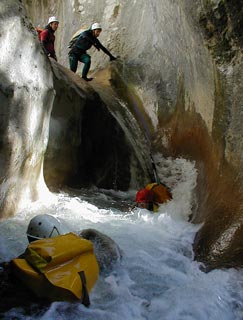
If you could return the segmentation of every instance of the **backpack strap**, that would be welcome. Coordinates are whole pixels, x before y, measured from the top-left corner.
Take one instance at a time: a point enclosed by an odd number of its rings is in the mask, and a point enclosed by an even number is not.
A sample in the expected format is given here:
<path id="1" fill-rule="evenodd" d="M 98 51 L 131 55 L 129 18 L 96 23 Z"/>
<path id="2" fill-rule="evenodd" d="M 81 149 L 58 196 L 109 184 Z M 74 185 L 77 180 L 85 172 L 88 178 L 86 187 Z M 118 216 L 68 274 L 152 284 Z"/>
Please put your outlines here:
<path id="1" fill-rule="evenodd" d="M 79 274 L 81 279 L 82 285 L 82 299 L 81 297 L 82 304 L 84 304 L 87 308 L 90 304 L 89 294 L 86 286 L 86 279 L 84 271 L 80 271 Z"/>
<path id="2" fill-rule="evenodd" d="M 150 190 L 152 191 L 153 189 L 159 185 L 158 183 L 154 183 L 154 184 Z"/>

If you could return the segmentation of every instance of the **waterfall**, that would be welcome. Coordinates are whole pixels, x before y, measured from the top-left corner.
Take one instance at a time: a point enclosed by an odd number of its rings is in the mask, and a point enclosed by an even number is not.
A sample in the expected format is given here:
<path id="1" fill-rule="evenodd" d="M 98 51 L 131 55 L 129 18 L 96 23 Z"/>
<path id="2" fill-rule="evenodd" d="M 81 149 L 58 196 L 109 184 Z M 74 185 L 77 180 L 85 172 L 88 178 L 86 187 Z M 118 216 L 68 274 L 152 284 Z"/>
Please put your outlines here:
<path id="1" fill-rule="evenodd" d="M 45 202 L 38 202 L 22 211 L 15 217 L 7 219 L 0 224 L 1 238 L 0 255 L 4 261 L 13 258 L 22 252 L 27 244 L 26 230 L 29 221 L 35 214 L 46 213 L 51 214 L 64 220 L 69 229 L 76 232 L 86 228 L 94 228 L 108 235 L 119 245 L 123 252 L 123 260 L 111 272 L 102 274 L 91 292 L 91 305 L 88 309 L 80 303 L 54 302 L 47 308 L 27 314 L 21 309 L 12 309 L 6 312 L 2 319 L 39 319 L 44 320 L 71 319 L 91 319 L 100 320 L 105 319 L 152 320 L 156 319 L 175 320 L 187 319 L 204 320 L 208 319 L 241 320 L 243 315 L 242 300 L 243 295 L 242 282 L 243 270 L 216 270 L 206 273 L 202 271 L 202 264 L 195 261 L 192 247 L 193 239 L 200 225 L 191 224 L 188 220 L 193 204 L 193 193 L 196 183 L 197 171 L 194 163 L 181 158 L 173 159 L 165 159 L 157 153 L 155 160 L 160 178 L 172 188 L 173 200 L 160 206 L 158 213 L 151 213 L 145 209 L 131 208 L 134 203 L 136 189 L 125 192 L 92 188 L 94 189 L 69 190 L 65 192 L 52 194 L 52 198 Z"/>

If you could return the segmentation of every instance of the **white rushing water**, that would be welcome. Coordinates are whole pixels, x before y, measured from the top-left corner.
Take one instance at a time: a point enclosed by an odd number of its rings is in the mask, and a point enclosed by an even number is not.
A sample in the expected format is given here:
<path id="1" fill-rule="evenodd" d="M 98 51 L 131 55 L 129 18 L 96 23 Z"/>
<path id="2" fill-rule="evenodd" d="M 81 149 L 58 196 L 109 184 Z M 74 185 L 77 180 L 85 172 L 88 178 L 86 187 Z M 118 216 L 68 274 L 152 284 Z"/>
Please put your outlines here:
<path id="1" fill-rule="evenodd" d="M 131 204 L 131 200 L 135 198 L 136 191 L 132 190 L 127 193 L 103 190 L 82 190 L 79 195 L 67 193 L 55 194 L 49 202 L 37 203 L 14 217 L 0 223 L 0 256 L 7 260 L 11 259 L 22 253 L 27 244 L 26 231 L 29 220 L 36 214 L 48 213 L 65 220 L 70 229 L 77 232 L 85 228 L 94 228 L 108 235 L 119 245 L 123 252 L 123 258 L 121 264 L 116 266 L 110 273 L 101 275 L 90 296 L 92 305 L 88 308 L 79 303 L 55 302 L 51 304 L 50 308 L 39 313 L 26 316 L 22 309 L 12 309 L 7 312 L 4 319 L 81 320 L 155 320 L 159 319 L 168 320 L 232 320 L 243 319 L 243 271 L 234 269 L 224 270 L 215 270 L 206 274 L 200 270 L 200 264 L 193 260 L 192 244 L 195 234 L 199 227 L 188 222 L 193 200 L 193 191 L 196 181 L 196 171 L 193 164 L 183 159 L 165 160 L 157 156 L 156 161 L 161 180 L 168 184 L 172 188 L 173 197 L 172 201 L 160 207 L 158 213 L 154 214 L 144 209 L 128 209 Z"/>

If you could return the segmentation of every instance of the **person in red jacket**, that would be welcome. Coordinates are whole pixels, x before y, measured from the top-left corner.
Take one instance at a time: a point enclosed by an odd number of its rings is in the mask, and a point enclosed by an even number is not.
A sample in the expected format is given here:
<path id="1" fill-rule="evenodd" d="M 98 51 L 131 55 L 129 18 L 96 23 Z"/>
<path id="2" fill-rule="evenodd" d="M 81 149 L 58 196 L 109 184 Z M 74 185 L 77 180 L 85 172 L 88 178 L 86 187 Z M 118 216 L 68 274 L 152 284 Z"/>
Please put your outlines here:
<path id="1" fill-rule="evenodd" d="M 136 201 L 137 205 L 136 206 L 140 208 L 144 208 L 154 212 L 158 211 L 159 204 L 161 204 L 171 200 L 172 198 L 172 194 L 170 190 L 167 186 L 160 182 L 161 183 L 153 183 L 147 184 L 145 188 L 138 191 L 136 195 Z"/>
<path id="2" fill-rule="evenodd" d="M 42 44 L 44 51 L 48 57 L 52 57 L 53 58 L 57 61 L 57 59 L 54 46 L 55 39 L 55 35 L 54 34 L 58 27 L 59 23 L 59 22 L 56 17 L 53 16 L 49 18 L 48 23 L 44 30 L 40 33 L 40 40 Z"/>
<path id="3" fill-rule="evenodd" d="M 136 195 L 136 201 L 137 207 L 148 210 L 153 211 L 154 200 L 154 196 L 152 192 L 151 191 L 144 188 L 139 190 Z"/>

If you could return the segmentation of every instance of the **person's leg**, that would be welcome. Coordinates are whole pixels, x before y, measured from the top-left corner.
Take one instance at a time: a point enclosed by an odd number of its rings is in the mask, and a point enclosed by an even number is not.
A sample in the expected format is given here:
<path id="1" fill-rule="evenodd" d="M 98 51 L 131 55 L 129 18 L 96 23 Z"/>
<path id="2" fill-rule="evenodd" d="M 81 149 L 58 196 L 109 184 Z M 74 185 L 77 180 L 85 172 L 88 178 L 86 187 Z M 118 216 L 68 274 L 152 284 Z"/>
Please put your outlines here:
<path id="1" fill-rule="evenodd" d="M 87 75 L 90 68 L 91 63 L 91 59 L 90 55 L 86 54 L 82 54 L 80 57 L 79 61 L 80 61 L 85 64 L 84 65 L 82 72 L 82 78 L 86 80 L 87 81 L 89 81 L 93 79 L 91 78 L 87 78 Z"/>
<path id="2" fill-rule="evenodd" d="M 70 70 L 73 70 L 71 71 L 76 72 L 77 70 L 78 63 L 78 59 L 76 55 L 74 54 L 70 54 L 69 56 L 69 60 Z"/>

